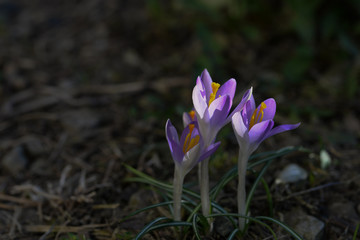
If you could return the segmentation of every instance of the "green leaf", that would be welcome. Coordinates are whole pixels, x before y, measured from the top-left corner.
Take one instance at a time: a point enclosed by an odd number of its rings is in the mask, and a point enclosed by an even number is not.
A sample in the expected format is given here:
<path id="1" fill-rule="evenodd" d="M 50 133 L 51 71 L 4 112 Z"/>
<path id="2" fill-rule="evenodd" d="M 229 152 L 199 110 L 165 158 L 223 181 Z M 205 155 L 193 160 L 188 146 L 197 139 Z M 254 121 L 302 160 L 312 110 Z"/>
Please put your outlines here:
<path id="1" fill-rule="evenodd" d="M 129 215 L 120 220 L 120 222 L 122 222 L 142 212 L 146 211 L 150 209 L 164 206 L 173 204 L 173 201 L 166 201 L 168 202 L 164 202 L 152 205 L 146 207 L 135 211 Z"/>
<path id="2" fill-rule="evenodd" d="M 201 238 L 198 228 L 197 221 L 198 215 L 196 214 L 194 214 L 192 224 L 195 235 L 198 240 L 201 240 Z"/>
<path id="3" fill-rule="evenodd" d="M 249 192 L 248 195 L 246 202 L 246 214 L 248 213 L 250 204 L 256 189 L 259 182 L 261 181 L 262 177 L 266 171 L 272 161 L 272 159 L 270 159 L 262 169 L 258 175 Z"/>
<path id="4" fill-rule="evenodd" d="M 354 232 L 353 239 L 354 240 L 356 240 L 358 231 L 360 226 L 360 223 L 358 223 L 356 228 Z"/>
<path id="5" fill-rule="evenodd" d="M 140 238 L 148 232 L 151 231 L 152 227 L 157 223 L 165 220 L 170 220 L 166 217 L 159 217 L 161 218 L 157 218 L 145 226 L 140 233 L 136 236 L 135 240 L 142 239 Z"/>
<path id="6" fill-rule="evenodd" d="M 235 229 L 234 229 L 232 233 L 228 236 L 227 240 L 232 240 L 236 235 L 239 231 L 239 229 L 237 228 Z"/>

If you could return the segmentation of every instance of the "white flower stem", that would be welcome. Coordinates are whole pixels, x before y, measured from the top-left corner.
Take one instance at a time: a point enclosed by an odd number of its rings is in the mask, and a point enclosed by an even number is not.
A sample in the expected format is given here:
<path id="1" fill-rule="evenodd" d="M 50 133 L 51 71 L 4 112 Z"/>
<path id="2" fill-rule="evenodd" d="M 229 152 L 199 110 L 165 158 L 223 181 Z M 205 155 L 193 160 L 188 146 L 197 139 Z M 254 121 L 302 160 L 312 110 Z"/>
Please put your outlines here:
<path id="1" fill-rule="evenodd" d="M 184 175 L 182 170 L 180 166 L 175 165 L 174 177 L 173 186 L 173 202 L 174 216 L 174 220 L 177 221 L 181 221 L 181 203 L 183 187 Z"/>
<path id="2" fill-rule="evenodd" d="M 211 214 L 211 208 L 209 192 L 209 167 L 208 169 L 209 162 L 209 158 L 207 158 L 202 161 L 199 166 L 200 187 L 201 199 L 202 212 L 205 217 Z M 210 228 L 212 228 L 212 220 L 208 217 L 208 221 L 210 225 Z"/>
<path id="3" fill-rule="evenodd" d="M 247 164 L 249 156 L 247 152 L 239 150 L 238 167 L 238 185 L 237 194 L 238 210 L 238 214 L 245 216 L 246 214 L 246 191 L 245 187 L 246 179 L 246 174 Z M 246 219 L 241 217 L 239 217 L 239 228 L 242 232 L 243 231 L 245 227 Z"/>

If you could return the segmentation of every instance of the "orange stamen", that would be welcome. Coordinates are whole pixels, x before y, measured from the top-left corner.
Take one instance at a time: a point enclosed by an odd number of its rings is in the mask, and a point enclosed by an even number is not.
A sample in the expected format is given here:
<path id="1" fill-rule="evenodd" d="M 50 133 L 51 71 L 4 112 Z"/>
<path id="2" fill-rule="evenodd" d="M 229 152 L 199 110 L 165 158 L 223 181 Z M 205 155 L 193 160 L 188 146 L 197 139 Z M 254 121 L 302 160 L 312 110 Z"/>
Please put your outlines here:
<path id="1" fill-rule="evenodd" d="M 195 119 L 195 111 L 193 110 L 189 112 L 190 117 L 193 122 Z"/>
<path id="2" fill-rule="evenodd" d="M 211 84 L 212 90 L 212 94 L 211 92 L 208 105 L 209 107 L 211 103 L 215 100 L 216 96 L 216 94 L 220 86 L 221 85 L 215 82 L 212 82 Z"/>
<path id="3" fill-rule="evenodd" d="M 257 109 L 256 109 L 251 117 L 249 125 L 249 130 L 256 124 L 262 121 L 263 119 L 264 114 L 263 110 L 267 107 L 265 103 L 263 101 Z"/>
<path id="4" fill-rule="evenodd" d="M 189 124 L 189 132 L 186 137 L 184 143 L 183 147 L 183 151 L 184 155 L 186 153 L 195 146 L 199 143 L 200 137 L 199 135 L 198 135 L 193 138 L 191 138 L 191 135 L 193 130 L 195 126 L 194 124 Z"/>

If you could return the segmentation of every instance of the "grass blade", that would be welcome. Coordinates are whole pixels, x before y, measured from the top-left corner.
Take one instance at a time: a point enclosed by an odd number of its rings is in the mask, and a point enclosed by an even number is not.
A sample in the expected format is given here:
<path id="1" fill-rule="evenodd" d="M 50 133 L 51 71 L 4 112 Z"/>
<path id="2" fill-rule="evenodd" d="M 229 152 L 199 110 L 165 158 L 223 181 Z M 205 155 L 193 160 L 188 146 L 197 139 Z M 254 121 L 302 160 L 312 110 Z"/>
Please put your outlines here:
<path id="1" fill-rule="evenodd" d="M 198 228 L 197 223 L 197 219 L 198 215 L 196 214 L 194 214 L 192 224 L 195 235 L 198 240 L 201 240 L 201 238 Z"/>
<path id="2" fill-rule="evenodd" d="M 237 228 L 235 229 L 234 229 L 232 233 L 231 233 L 227 239 L 228 240 L 232 240 L 236 235 L 239 231 L 239 229 Z"/>
<path id="3" fill-rule="evenodd" d="M 166 217 L 161 217 L 159 218 L 158 218 L 154 220 L 145 226 L 140 233 L 136 236 L 135 240 L 141 239 L 141 237 L 147 233 L 149 231 L 150 231 L 153 226 L 154 225 L 159 222 L 163 221 L 164 220 L 170 220 Z"/>
<path id="4" fill-rule="evenodd" d="M 173 204 L 173 201 L 166 201 L 168 202 L 164 202 L 148 206 L 141 209 L 135 211 L 129 215 L 120 220 L 120 222 L 122 222 L 142 212 L 146 211 L 150 209 L 159 207 Z"/>
<path id="5" fill-rule="evenodd" d="M 273 159 L 269 160 L 261 170 L 257 177 L 248 194 L 248 196 L 246 202 L 246 214 L 248 213 L 250 204 L 256 189 L 258 185 L 258 184 L 262 178 L 267 169 L 270 165 L 272 161 L 272 160 Z"/>
<path id="6" fill-rule="evenodd" d="M 360 222 L 359 225 L 358 223 L 354 233 L 353 238 L 353 240 L 356 240 L 358 231 L 360 226 Z"/>

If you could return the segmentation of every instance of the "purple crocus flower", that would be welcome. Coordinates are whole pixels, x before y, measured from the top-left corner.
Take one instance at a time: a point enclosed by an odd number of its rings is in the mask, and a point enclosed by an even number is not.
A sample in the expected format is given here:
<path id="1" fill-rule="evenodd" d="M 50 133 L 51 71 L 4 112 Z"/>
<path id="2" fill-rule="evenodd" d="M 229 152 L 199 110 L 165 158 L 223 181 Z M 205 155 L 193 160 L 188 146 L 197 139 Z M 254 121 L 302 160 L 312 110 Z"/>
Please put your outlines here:
<path id="1" fill-rule="evenodd" d="M 179 140 L 178 134 L 175 128 L 169 119 L 166 124 L 166 136 L 172 156 L 176 164 L 180 166 L 184 170 L 184 174 L 187 174 L 196 164 L 200 162 L 214 153 L 219 146 L 220 142 L 215 143 L 205 148 L 202 137 L 200 135 L 196 122 L 193 122 L 187 125 L 181 135 Z"/>
<path id="2" fill-rule="evenodd" d="M 217 134 L 221 128 L 231 121 L 231 118 L 236 111 L 241 111 L 245 104 L 252 94 L 252 88 L 249 89 L 244 95 L 241 101 L 235 109 L 230 113 L 236 88 L 236 80 L 232 78 L 226 82 L 221 86 L 219 83 L 213 82 L 206 68 L 202 73 L 200 77 L 198 77 L 192 95 L 193 103 L 199 130 L 204 140 L 204 145 L 207 146 L 211 145 L 215 140 Z M 199 177 L 201 196 L 202 215 L 206 216 L 211 213 L 209 193 L 209 178 L 208 169 L 209 159 L 206 159 L 200 163 L 199 173 Z M 212 227 L 212 219 L 208 218 L 210 226 Z"/>
<path id="3" fill-rule="evenodd" d="M 273 119 L 276 111 L 276 103 L 274 99 L 270 98 L 261 103 L 256 109 L 255 106 L 255 102 L 253 96 L 251 96 L 242 111 L 236 112 L 232 117 L 232 124 L 240 149 L 239 148 L 238 169 L 238 186 L 237 193 L 238 211 L 239 215 L 244 216 L 246 215 L 246 200 L 245 179 L 248 159 L 251 155 L 265 139 L 279 133 L 297 128 L 301 123 L 290 125 L 281 125 L 274 128 L 273 129 L 274 123 Z M 245 217 L 239 217 L 239 226 L 240 230 L 245 230 Z"/>
<path id="4" fill-rule="evenodd" d="M 231 118 L 235 112 L 242 110 L 246 102 L 250 97 L 252 92 L 252 88 L 245 93 L 241 101 L 231 114 L 229 115 L 235 93 L 236 87 L 236 80 L 232 78 L 226 82 L 221 87 L 219 83 L 213 82 L 206 68 L 202 73 L 200 77 L 197 78 L 196 85 L 193 90 L 192 97 L 200 132 L 204 139 L 205 145 L 212 143 L 215 139 L 218 132 L 222 127 L 231 121 Z"/>
<path id="5" fill-rule="evenodd" d="M 273 119 L 276 111 L 276 103 L 274 99 L 270 98 L 264 101 L 255 109 L 255 101 L 252 95 L 249 100 L 246 104 L 243 110 L 234 114 L 232 118 L 232 122 L 233 128 L 239 144 L 243 151 L 248 151 L 249 155 L 257 149 L 261 142 L 270 137 L 274 135 L 285 131 L 292 130 L 298 127 L 301 123 L 295 124 L 287 124 L 278 126 L 273 129 L 274 123 Z"/>
<path id="6" fill-rule="evenodd" d="M 220 144 L 220 142 L 215 143 L 205 147 L 203 140 L 199 132 L 197 122 L 193 121 L 186 126 L 179 140 L 178 134 L 175 128 L 172 124 L 170 120 L 168 120 L 165 127 L 166 135 L 167 140 L 169 145 L 170 151 L 175 163 L 174 180 L 173 186 L 174 216 L 175 221 L 181 221 L 181 204 L 182 188 L 185 175 L 198 163 L 207 158 L 216 151 Z M 192 114 L 194 113 L 190 113 L 190 118 Z"/>

